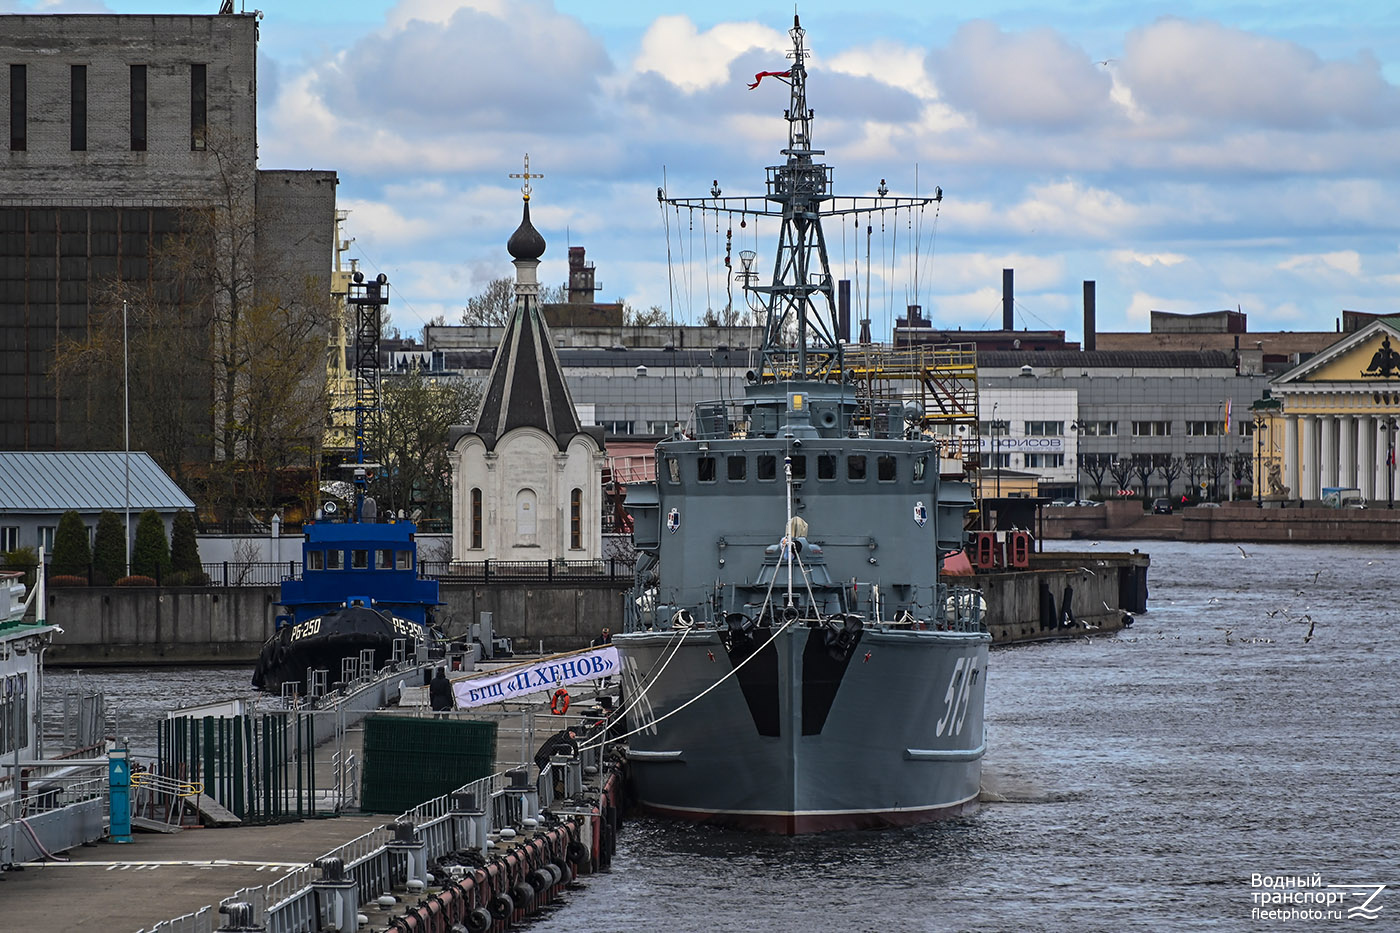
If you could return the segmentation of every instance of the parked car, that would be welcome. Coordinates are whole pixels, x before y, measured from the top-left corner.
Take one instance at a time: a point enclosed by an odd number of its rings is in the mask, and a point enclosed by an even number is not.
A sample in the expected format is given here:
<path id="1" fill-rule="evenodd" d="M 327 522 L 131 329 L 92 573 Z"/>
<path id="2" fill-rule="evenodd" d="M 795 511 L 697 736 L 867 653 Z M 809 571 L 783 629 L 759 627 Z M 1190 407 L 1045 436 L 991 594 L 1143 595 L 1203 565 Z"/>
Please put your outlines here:
<path id="1" fill-rule="evenodd" d="M 1167 498 L 1156 498 L 1152 504 L 1152 510 L 1154 514 L 1173 514 L 1173 505 L 1171 500 Z"/>
<path id="2" fill-rule="evenodd" d="M 1220 504 L 1216 502 L 1201 502 L 1196 505 L 1197 508 L 1220 509 Z"/>
<path id="3" fill-rule="evenodd" d="M 1072 506 L 1075 504 L 1072 500 L 1064 499 L 1055 499 L 1049 504 L 1053 507 L 1065 507 Z"/>

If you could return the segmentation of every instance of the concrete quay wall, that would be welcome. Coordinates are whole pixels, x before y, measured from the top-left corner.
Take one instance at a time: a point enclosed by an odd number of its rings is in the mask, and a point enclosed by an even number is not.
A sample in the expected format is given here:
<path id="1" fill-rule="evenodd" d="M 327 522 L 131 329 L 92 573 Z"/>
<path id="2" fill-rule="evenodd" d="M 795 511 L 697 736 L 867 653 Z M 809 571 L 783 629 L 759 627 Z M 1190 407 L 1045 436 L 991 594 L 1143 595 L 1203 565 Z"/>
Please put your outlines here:
<path id="1" fill-rule="evenodd" d="M 46 661 L 55 666 L 253 664 L 264 641 L 273 631 L 278 590 L 274 585 L 221 588 L 163 587 L 62 587 L 47 592 L 47 619 L 65 629 L 46 654 Z M 1032 570 L 1002 572 L 949 581 L 982 587 L 995 644 L 1042 639 L 1065 634 L 1050 624 L 1062 618 L 1065 589 L 1073 589 L 1072 618 L 1108 631 L 1121 624 L 1121 609 L 1136 613 L 1132 587 L 1124 590 L 1123 571 L 1146 573 L 1146 555 L 1082 554 L 1035 554 Z M 447 634 L 464 636 L 482 612 L 492 612 L 495 635 L 514 638 L 516 650 L 525 652 L 567 650 L 587 644 L 604 627 L 620 631 L 627 592 L 614 582 L 586 585 L 568 584 L 442 584 L 438 618 Z"/>
<path id="2" fill-rule="evenodd" d="M 1290 542 L 1305 543 L 1400 543 L 1400 508 L 1343 509 L 1282 507 L 1267 500 L 1261 509 L 1253 501 L 1222 504 L 1220 508 L 1189 507 L 1168 515 L 1144 514 L 1139 501 L 1127 502 L 1108 502 L 1099 507 L 1045 508 L 1042 537 L 1046 539 L 1161 539 L 1203 541 Z"/>
<path id="3" fill-rule="evenodd" d="M 274 626 L 279 589 L 275 585 L 220 588 L 166 587 L 66 587 L 48 590 L 47 620 L 64 628 L 46 655 L 46 662 L 59 666 L 232 664 L 253 663 Z M 620 629 L 624 592 L 615 583 L 586 586 L 571 584 L 442 584 L 439 619 L 448 634 L 466 634 L 481 612 L 492 611 L 495 634 L 515 638 L 518 650 L 564 650 L 586 644 L 604 627 Z"/>

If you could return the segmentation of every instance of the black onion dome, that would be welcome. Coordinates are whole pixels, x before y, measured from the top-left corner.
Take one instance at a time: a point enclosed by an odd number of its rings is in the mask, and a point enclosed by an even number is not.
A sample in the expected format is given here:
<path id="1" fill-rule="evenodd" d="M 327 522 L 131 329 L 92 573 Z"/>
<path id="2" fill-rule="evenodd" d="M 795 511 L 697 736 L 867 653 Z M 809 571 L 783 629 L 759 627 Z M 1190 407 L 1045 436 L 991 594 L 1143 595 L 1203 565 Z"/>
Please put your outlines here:
<path id="1" fill-rule="evenodd" d="M 524 203 L 522 222 L 510 238 L 507 245 L 508 252 L 515 260 L 538 260 L 544 252 L 546 247 L 545 241 L 541 235 L 533 226 L 530 220 L 529 203 L 527 199 Z"/>

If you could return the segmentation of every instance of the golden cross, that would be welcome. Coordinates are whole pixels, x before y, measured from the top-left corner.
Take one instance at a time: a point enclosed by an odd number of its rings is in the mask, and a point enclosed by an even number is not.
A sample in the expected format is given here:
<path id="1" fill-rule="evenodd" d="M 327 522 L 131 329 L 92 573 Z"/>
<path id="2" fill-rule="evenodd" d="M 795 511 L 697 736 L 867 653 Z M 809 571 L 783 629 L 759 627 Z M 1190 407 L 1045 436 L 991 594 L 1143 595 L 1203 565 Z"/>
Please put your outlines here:
<path id="1" fill-rule="evenodd" d="M 524 169 L 523 173 L 510 173 L 508 177 L 515 178 L 520 178 L 524 180 L 521 189 L 524 200 L 529 201 L 532 189 L 528 181 L 533 178 L 537 179 L 544 177 L 542 173 L 531 173 L 528 152 L 524 157 Z"/>

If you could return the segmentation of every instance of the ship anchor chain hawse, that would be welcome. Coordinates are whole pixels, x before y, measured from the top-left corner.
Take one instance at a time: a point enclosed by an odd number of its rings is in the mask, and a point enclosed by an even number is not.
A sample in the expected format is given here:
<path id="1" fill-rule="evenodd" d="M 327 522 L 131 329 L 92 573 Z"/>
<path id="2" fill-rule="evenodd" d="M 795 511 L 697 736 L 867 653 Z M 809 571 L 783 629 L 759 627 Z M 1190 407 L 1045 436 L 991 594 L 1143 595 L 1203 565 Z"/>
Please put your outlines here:
<path id="1" fill-rule="evenodd" d="M 899 401 L 863 393 L 835 300 L 822 221 L 916 211 L 940 199 L 890 196 L 838 197 L 822 150 L 812 148 L 813 111 L 807 107 L 805 33 L 794 16 L 790 69 L 758 75 L 754 88 L 785 82 L 790 89 L 784 162 L 767 168 L 765 195 L 745 197 L 675 198 L 659 191 L 663 209 L 779 219 L 778 240 L 770 284 L 760 285 L 748 251 L 736 276 L 765 323 L 761 351 L 741 398 L 697 403 L 690 431 L 676 430 L 656 447 L 656 480 L 629 486 L 626 500 L 639 559 L 623 631 L 612 638 L 621 658 L 627 750 L 639 805 L 659 815 L 787 834 L 916 823 L 963 814 L 977 805 L 985 739 L 983 714 L 990 638 L 979 593 L 939 582 L 941 559 L 962 547 L 973 491 L 966 481 L 942 477 L 939 446 Z"/>

